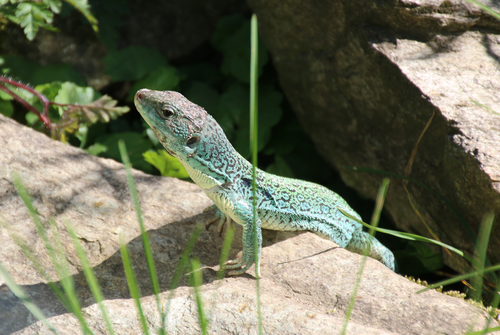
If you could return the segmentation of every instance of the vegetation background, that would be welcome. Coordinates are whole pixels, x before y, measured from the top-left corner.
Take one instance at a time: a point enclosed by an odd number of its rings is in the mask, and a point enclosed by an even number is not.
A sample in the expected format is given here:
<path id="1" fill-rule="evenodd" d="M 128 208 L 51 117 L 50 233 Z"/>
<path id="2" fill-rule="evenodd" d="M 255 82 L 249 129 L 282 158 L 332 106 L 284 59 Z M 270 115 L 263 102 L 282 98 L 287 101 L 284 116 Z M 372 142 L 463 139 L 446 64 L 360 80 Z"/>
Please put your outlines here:
<path id="1" fill-rule="evenodd" d="M 118 143 L 120 139 L 125 142 L 132 166 L 147 173 L 173 177 L 189 180 L 187 173 L 179 163 L 165 152 L 153 133 L 135 110 L 133 99 L 135 92 L 142 88 L 179 91 L 192 101 L 205 108 L 219 123 L 238 152 L 250 159 L 249 123 L 250 10 L 244 10 L 234 14 L 222 16 L 216 23 L 210 38 L 197 48 L 184 56 L 168 59 L 163 47 L 153 48 L 137 44 L 124 45 L 120 33 L 128 23 L 123 18 L 132 12 L 126 0 L 62 2 L 58 0 L 29 1 L 1 0 L 0 21 L 1 40 L 0 47 L 0 69 L 5 76 L 33 88 L 55 103 L 48 106 L 48 116 L 58 131 L 50 133 L 38 114 L 29 110 L 4 91 L 0 91 L 0 113 L 81 149 L 89 154 L 121 161 Z M 374 206 L 373 201 L 361 198 L 355 192 L 344 185 L 339 176 L 316 152 L 313 144 L 305 134 L 280 88 L 278 78 L 264 44 L 259 42 L 259 168 L 274 174 L 307 180 L 324 185 L 341 195 L 368 222 Z M 80 34 L 83 40 L 96 40 L 105 47 L 106 55 L 102 58 L 104 81 L 89 80 L 88 69 L 74 67 L 69 63 L 40 63 L 30 50 L 28 41 L 25 48 L 13 49 L 9 43 L 14 35 L 17 39 L 35 40 L 42 29 L 52 30 L 51 34 Z M 440 254 L 434 253 L 424 244 L 380 234 L 376 237 L 395 253 L 402 274 L 421 278 L 430 282 L 456 274 L 443 265 Z M 34 94 L 22 88 L 1 83 L 41 112 L 44 106 Z M 120 107 L 104 108 L 102 104 L 85 110 L 75 111 L 71 105 L 89 106 L 104 95 L 109 95 Z M 389 218 L 381 216 L 380 227 L 392 228 Z M 462 289 L 466 286 L 458 284 L 447 288 Z"/>

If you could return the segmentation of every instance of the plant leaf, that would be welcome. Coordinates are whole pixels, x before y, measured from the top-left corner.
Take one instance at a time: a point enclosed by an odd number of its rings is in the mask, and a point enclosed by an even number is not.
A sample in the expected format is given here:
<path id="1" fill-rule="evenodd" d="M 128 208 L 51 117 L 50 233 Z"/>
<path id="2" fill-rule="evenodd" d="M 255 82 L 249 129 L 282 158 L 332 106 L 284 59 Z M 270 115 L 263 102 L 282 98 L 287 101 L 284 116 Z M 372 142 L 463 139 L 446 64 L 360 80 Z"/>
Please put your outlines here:
<path id="1" fill-rule="evenodd" d="M 95 144 L 100 144 L 107 148 L 107 150 L 98 155 L 101 157 L 111 158 L 119 162 L 121 161 L 121 157 L 118 146 L 118 142 L 121 138 L 124 140 L 131 163 L 134 168 L 139 169 L 147 173 L 153 173 L 153 168 L 149 163 L 145 161 L 142 154 L 152 148 L 151 140 L 145 138 L 138 133 L 132 132 L 123 132 L 121 133 L 115 133 L 103 135 L 96 137 Z"/>
<path id="2" fill-rule="evenodd" d="M 65 0 L 66 2 L 70 4 L 83 14 L 87 20 L 88 20 L 92 27 L 95 32 L 98 32 L 98 23 L 97 19 L 93 16 L 89 9 L 90 7 L 87 0 Z"/>
<path id="3" fill-rule="evenodd" d="M 144 78 L 136 82 L 131 88 L 127 97 L 127 101 L 133 101 L 136 92 L 141 89 L 146 87 L 148 89 L 164 91 L 165 90 L 171 90 L 175 88 L 178 84 L 180 80 L 180 77 L 177 72 L 176 68 L 169 66 L 161 66 L 150 73 Z"/>
<path id="4" fill-rule="evenodd" d="M 189 179 L 189 176 L 183 165 L 174 157 L 169 155 L 165 150 L 161 149 L 156 152 L 151 150 L 143 153 L 144 160 L 149 163 L 155 167 L 159 170 L 162 176 L 169 177 L 173 177 L 181 179 Z"/>
<path id="5" fill-rule="evenodd" d="M 39 2 L 23 2 L 18 4 L 15 14 L 16 18 L 20 20 L 19 21 L 20 26 L 24 28 L 24 32 L 29 40 L 33 40 L 40 26 L 44 25 L 46 23 L 51 23 L 53 18 L 53 12 L 47 9 L 47 5 L 43 3 Z"/>
<path id="6" fill-rule="evenodd" d="M 117 51 L 110 51 L 103 61 L 105 66 L 105 73 L 111 76 L 114 81 L 128 81 L 139 80 L 152 72 L 156 69 L 162 66 L 167 66 L 167 59 L 156 50 L 140 46 L 130 46 L 130 47 Z"/>
<path id="7" fill-rule="evenodd" d="M 108 122 L 129 111 L 129 107 L 125 106 L 118 107 L 116 106 L 117 102 L 107 95 L 104 95 L 97 100 L 89 104 L 82 106 L 81 113 L 83 119 L 90 124 L 95 123 L 98 121 L 103 122 Z"/>

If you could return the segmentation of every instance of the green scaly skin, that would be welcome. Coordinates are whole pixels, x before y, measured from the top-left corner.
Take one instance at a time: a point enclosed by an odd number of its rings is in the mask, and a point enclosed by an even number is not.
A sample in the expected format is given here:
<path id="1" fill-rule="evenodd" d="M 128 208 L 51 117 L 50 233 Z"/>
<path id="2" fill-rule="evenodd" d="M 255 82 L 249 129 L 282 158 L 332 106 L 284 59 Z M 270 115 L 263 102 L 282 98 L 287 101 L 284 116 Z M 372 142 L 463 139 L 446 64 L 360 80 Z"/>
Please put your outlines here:
<path id="1" fill-rule="evenodd" d="M 135 104 L 138 110 L 154 132 L 169 154 L 177 158 L 184 166 L 192 179 L 216 205 L 206 210 L 216 209 L 213 222 L 217 220 L 222 224 L 233 221 L 243 226 L 243 252 L 242 257 L 228 262 L 229 276 L 244 273 L 255 261 L 255 249 L 259 260 L 262 239 L 261 228 L 283 231 L 311 231 L 324 238 L 331 240 L 347 250 L 362 254 L 365 247 L 369 247 L 369 256 L 381 262 L 394 271 L 396 267 L 393 253 L 370 235 L 362 231 L 362 225 L 344 216 L 339 210 L 341 208 L 355 217 L 361 218 L 339 195 L 324 187 L 310 182 L 273 175 L 257 169 L 257 227 L 253 227 L 252 194 L 252 165 L 233 148 L 215 119 L 199 106 L 191 102 L 179 93 L 171 91 L 157 91 L 142 89 L 136 93 Z M 256 263 L 256 275 L 260 277 L 260 266 Z M 258 235 L 254 239 L 254 231 Z M 256 249 L 253 241 L 258 244 Z"/>

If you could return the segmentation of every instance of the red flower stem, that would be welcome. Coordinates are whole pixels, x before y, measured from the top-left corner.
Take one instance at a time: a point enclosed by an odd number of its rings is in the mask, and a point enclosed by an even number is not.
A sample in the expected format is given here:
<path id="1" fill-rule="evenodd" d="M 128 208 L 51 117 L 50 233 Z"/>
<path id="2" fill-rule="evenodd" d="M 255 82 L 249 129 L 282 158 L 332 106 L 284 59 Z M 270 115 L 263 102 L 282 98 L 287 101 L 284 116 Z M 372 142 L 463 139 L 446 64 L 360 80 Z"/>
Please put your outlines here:
<path id="1" fill-rule="evenodd" d="M 11 85 L 17 87 L 21 88 L 33 94 L 41 100 L 44 106 L 44 113 L 43 113 L 48 120 L 48 108 L 50 104 L 50 99 L 49 101 L 46 97 L 35 90 L 26 85 L 20 83 L 3 76 L 0 76 L 0 82 L 3 82 Z M 9 93 L 10 94 L 14 97 L 15 93 L 14 94 L 10 89 L 9 91 L 13 93 Z M 37 111 L 40 118 L 43 120 L 41 117 L 41 114 Z"/>
<path id="2" fill-rule="evenodd" d="M 11 90 L 5 86 L 1 84 L 0 85 L 0 90 L 2 90 L 13 97 L 13 98 L 27 109 L 35 113 L 48 129 L 52 132 L 53 130 L 53 126 L 49 118 L 48 119 L 48 115 L 42 114 L 34 107 L 28 103 Z M 18 87 L 25 88 L 22 86 L 14 85 Z M 49 105 L 44 103 L 44 107 Z M 5 78 L 0 76 L 0 81 L 2 81 L 1 78 Z M 45 98 L 44 96 L 45 101 L 49 101 Z"/>

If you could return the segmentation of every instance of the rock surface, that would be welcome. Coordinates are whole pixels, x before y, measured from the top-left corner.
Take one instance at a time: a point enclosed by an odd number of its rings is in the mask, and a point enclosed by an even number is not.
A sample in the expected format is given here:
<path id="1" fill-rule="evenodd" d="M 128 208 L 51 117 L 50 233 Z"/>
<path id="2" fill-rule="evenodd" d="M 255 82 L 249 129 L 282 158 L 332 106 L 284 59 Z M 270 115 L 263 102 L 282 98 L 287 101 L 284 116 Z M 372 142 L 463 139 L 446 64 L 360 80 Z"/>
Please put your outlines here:
<path id="1" fill-rule="evenodd" d="M 140 328 L 133 301 L 129 295 L 119 251 L 119 234 L 124 235 L 141 290 L 143 307 L 151 330 L 160 324 L 142 247 L 136 216 L 129 195 L 123 166 L 115 161 L 90 156 L 75 148 L 51 140 L 44 135 L 0 115 L 0 219 L 25 240 L 57 284 L 47 255 L 24 206 L 13 185 L 11 173 L 16 172 L 20 175 L 44 224 L 48 224 L 49 217 L 54 219 L 59 230 L 79 298 L 89 325 L 98 334 L 105 334 L 105 326 L 99 310 L 90 293 L 73 246 L 64 227 L 64 221 L 71 221 L 85 249 L 105 295 L 105 303 L 116 334 L 139 334 Z M 260 282 L 264 333 L 281 334 L 315 334 L 338 333 L 342 327 L 362 257 L 347 251 L 313 234 L 287 234 L 266 231 L 260 272 L 264 276 Z M 392 272 L 379 262 L 368 258 L 348 328 L 349 334 L 460 334 L 469 329 L 481 330 L 486 322 L 488 314 L 462 300 L 431 291 L 415 294 L 422 287 Z M 159 279 L 162 303 L 167 301 L 171 279 L 181 253 L 197 221 L 203 219 L 205 215 L 196 215 L 211 202 L 196 185 L 169 178 L 157 177 L 134 171 L 145 224 L 148 229 Z M 255 282 L 253 268 L 245 275 L 217 280 L 213 268 L 218 263 L 222 242 L 216 228 L 202 232 L 192 253 L 204 264 L 202 294 L 205 303 L 211 334 L 257 333 Z M 0 262 L 29 295 L 62 334 L 75 334 L 80 329 L 76 319 L 66 311 L 50 291 L 44 279 L 37 273 L 12 240 L 3 226 L 0 230 Z M 0 334 L 47 334 L 49 330 L 34 318 L 0 278 Z M 191 289 L 184 277 L 170 305 L 167 323 L 168 333 L 181 334 L 199 333 L 197 310 Z M 238 229 L 231 257 L 241 248 Z"/>
<path id="2" fill-rule="evenodd" d="M 483 215 L 488 211 L 494 211 L 496 217 L 491 234 L 488 256 L 492 264 L 500 263 L 500 98 L 500 23 L 468 2 L 431 0 L 423 1 L 351 1 L 343 0 L 310 2 L 297 0 L 274 1 L 248 0 L 259 19 L 260 33 L 270 51 L 283 89 L 306 131 L 312 138 L 323 157 L 338 168 L 345 182 L 365 196 L 375 198 L 382 177 L 378 174 L 355 171 L 344 167 L 351 166 L 380 170 L 403 176 L 413 150 L 427 123 L 434 116 L 418 147 L 409 177 L 431 188 L 433 192 L 414 183 L 408 183 L 408 191 L 422 218 L 413 209 L 401 179 L 393 178 L 386 202 L 387 209 L 400 229 L 430 237 L 429 227 L 442 241 L 473 254 L 475 239 Z M 443 253 L 446 263 L 458 271 L 466 271 L 467 265 L 462 259 Z M 497 2 L 490 1 L 485 4 L 498 6 Z"/>

